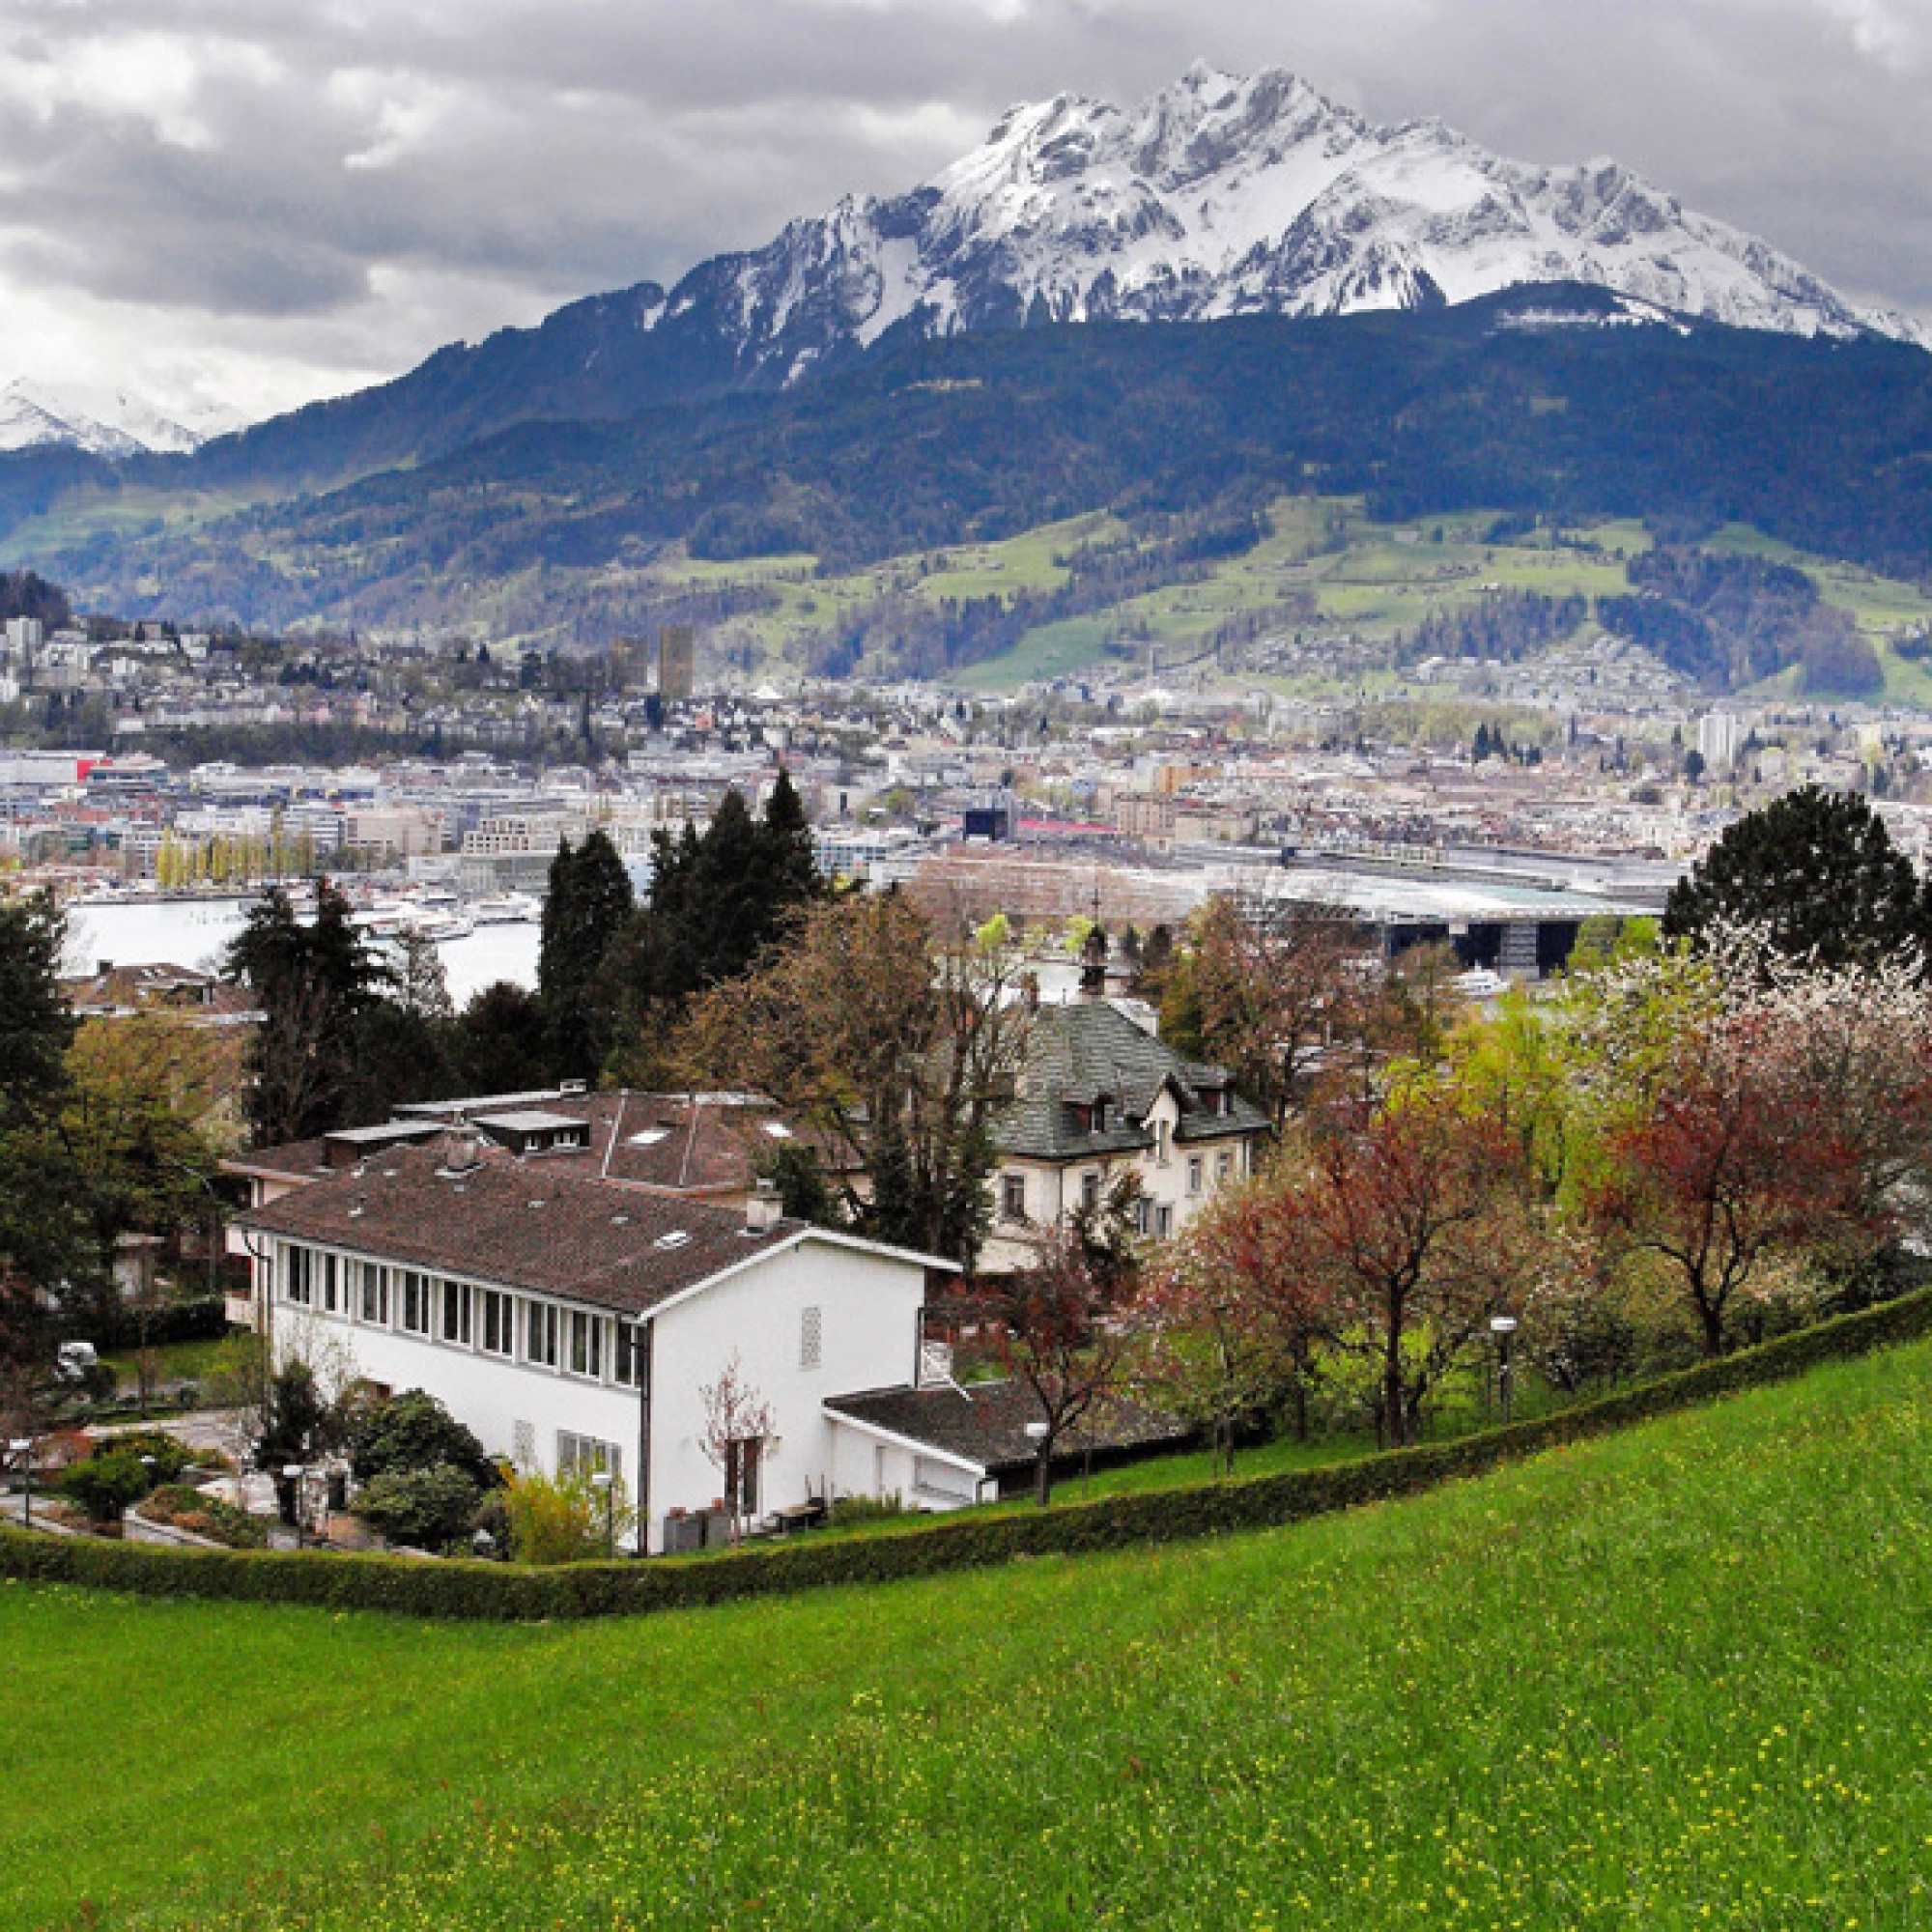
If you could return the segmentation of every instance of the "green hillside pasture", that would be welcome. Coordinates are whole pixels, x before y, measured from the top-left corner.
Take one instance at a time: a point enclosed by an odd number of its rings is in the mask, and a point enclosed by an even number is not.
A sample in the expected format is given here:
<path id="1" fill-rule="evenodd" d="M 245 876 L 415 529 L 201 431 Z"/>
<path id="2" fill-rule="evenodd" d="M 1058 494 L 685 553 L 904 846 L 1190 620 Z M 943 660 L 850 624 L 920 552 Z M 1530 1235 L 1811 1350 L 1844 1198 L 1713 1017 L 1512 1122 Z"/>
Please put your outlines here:
<path id="1" fill-rule="evenodd" d="M 1270 507 L 1274 529 L 1253 552 L 1221 561 L 1204 581 L 1147 593 L 1096 615 L 1035 630 L 1014 650 L 977 666 L 960 680 L 973 688 L 1009 691 L 1030 678 L 1065 674 L 1106 655 L 1109 643 L 1124 638 L 1151 639 L 1168 665 L 1199 653 L 1212 629 L 1237 612 L 1267 609 L 1287 593 L 1313 592 L 1319 615 L 1311 623 L 1284 620 L 1288 629 L 1331 627 L 1388 641 L 1432 614 L 1478 603 L 1487 585 L 1532 589 L 1548 596 L 1623 594 L 1629 588 L 1625 563 L 1613 553 L 1635 548 L 1630 527 L 1619 525 L 1586 532 L 1603 554 L 1554 547 L 1545 538 L 1505 545 L 1485 542 L 1494 513 L 1449 515 L 1398 526 L 1374 523 L 1354 498 L 1283 498 Z"/>
<path id="2" fill-rule="evenodd" d="M 17 1584 L 0 1588 L 0 1745 L 14 1800 L 0 1812 L 13 1926 L 493 1927 L 1044 1928 L 1907 1928 L 1932 1923 L 1932 1344 L 1850 1363 L 1414 1500 L 1262 1536 L 648 1620 L 571 1627 L 427 1626 L 376 1616 L 147 1602 Z"/>
<path id="3" fill-rule="evenodd" d="M 1906 582 L 1883 577 L 1855 564 L 1843 563 L 1794 549 L 1745 526 L 1730 525 L 1708 540 L 1708 549 L 1732 554 L 1756 556 L 1803 569 L 1814 580 L 1824 600 L 1843 611 L 1873 642 L 1885 672 L 1885 701 L 1932 709 L 1932 668 L 1899 656 L 1885 640 L 1891 632 L 1932 622 L 1932 596 Z M 1795 668 L 1752 687 L 1752 694 L 1770 698 L 1800 696 Z"/>
<path id="4" fill-rule="evenodd" d="M 768 584 L 780 599 L 772 611 L 731 620 L 724 629 L 736 639 L 749 639 L 767 660 L 797 660 L 807 640 L 836 628 L 883 597 L 904 594 L 930 603 L 1058 588 L 1066 579 L 1065 554 L 1079 545 L 1119 535 L 1121 526 L 1108 514 L 1098 513 L 1037 527 L 1004 541 L 957 546 L 887 559 L 871 567 L 838 575 L 819 576 L 815 558 L 806 555 L 717 561 L 690 557 L 681 547 L 644 573 L 646 582 L 668 585 Z"/>

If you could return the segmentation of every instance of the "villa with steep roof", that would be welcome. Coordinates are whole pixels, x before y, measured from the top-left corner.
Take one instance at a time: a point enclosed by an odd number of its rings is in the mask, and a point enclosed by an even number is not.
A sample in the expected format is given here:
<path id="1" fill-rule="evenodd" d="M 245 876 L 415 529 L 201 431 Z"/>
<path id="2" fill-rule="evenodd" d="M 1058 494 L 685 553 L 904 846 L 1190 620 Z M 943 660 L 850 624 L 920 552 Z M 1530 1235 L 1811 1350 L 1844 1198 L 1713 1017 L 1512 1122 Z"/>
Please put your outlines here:
<path id="1" fill-rule="evenodd" d="M 1037 1009 L 1013 1100 L 996 1122 L 993 1218 L 980 1265 L 992 1272 L 1025 1265 L 1037 1253 L 1040 1240 L 1078 1208 L 1097 1206 L 1129 1174 L 1140 1183 L 1139 1232 L 1156 1239 L 1176 1234 L 1220 1186 L 1254 1171 L 1259 1150 L 1272 1129 L 1265 1114 L 1237 1092 L 1226 1068 L 1188 1061 L 1105 1000 L 1083 1000 Z"/>

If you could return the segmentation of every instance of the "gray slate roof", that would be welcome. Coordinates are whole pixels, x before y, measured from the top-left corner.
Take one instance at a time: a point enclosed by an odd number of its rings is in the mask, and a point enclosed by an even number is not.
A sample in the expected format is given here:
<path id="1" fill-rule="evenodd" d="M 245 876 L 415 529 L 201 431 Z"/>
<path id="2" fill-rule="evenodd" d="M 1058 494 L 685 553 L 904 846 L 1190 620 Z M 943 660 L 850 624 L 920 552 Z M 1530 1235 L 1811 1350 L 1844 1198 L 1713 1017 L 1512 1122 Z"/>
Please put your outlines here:
<path id="1" fill-rule="evenodd" d="M 1037 1454 L 1024 1425 L 1044 1419 L 1037 1397 L 1025 1383 L 1013 1379 L 963 1385 L 904 1386 L 826 1399 L 825 1409 L 976 1463 L 987 1472 L 1031 1466 Z M 1060 1457 L 1094 1450 L 1122 1449 L 1181 1441 L 1191 1433 L 1185 1423 L 1124 1398 L 1115 1398 L 1087 1427 L 1074 1429 L 1057 1447 Z"/>
<path id="2" fill-rule="evenodd" d="M 995 1145 L 1004 1155 L 1064 1161 L 1145 1150 L 1153 1141 L 1143 1123 L 1165 1084 L 1173 1084 L 1181 1109 L 1175 1139 L 1180 1145 L 1252 1135 L 1268 1130 L 1267 1117 L 1233 1089 L 1231 1076 L 1221 1067 L 1188 1062 L 1106 1001 L 1039 1008 L 1034 1018 L 1018 1096 L 994 1124 Z M 1106 1127 L 1096 1133 L 1080 1124 L 1070 1106 L 1090 1107 L 1102 1095 L 1110 1101 Z M 1231 1094 L 1227 1115 L 1212 1113 L 1210 1096 L 1221 1090 Z"/>

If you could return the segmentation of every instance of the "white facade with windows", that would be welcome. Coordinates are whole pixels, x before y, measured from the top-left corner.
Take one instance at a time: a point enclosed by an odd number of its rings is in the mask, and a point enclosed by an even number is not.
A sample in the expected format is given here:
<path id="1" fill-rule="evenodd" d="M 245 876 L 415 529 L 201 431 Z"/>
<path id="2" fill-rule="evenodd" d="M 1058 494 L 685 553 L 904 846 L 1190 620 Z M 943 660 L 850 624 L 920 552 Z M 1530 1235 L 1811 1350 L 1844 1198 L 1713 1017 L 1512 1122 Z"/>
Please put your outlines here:
<path id="1" fill-rule="evenodd" d="M 393 1392 L 419 1388 L 439 1398 L 496 1455 L 553 1473 L 585 1465 L 611 1469 L 646 1515 L 649 1550 L 661 1549 L 667 1513 L 704 1510 L 736 1487 L 743 1512 L 753 1519 L 845 1489 L 823 1400 L 841 1391 L 907 1382 L 915 1377 L 928 1265 L 925 1260 L 819 1230 L 799 1231 L 696 1280 L 633 1315 L 458 1271 L 399 1265 L 379 1251 L 284 1235 L 250 1236 L 259 1298 L 268 1289 L 275 1356 L 323 1361 Z M 704 1390 L 735 1360 L 743 1379 L 771 1409 L 770 1430 L 719 1465 L 707 1454 Z M 679 1207 L 680 1216 L 727 1211 Z M 305 1206 L 306 1189 L 283 1205 Z"/>

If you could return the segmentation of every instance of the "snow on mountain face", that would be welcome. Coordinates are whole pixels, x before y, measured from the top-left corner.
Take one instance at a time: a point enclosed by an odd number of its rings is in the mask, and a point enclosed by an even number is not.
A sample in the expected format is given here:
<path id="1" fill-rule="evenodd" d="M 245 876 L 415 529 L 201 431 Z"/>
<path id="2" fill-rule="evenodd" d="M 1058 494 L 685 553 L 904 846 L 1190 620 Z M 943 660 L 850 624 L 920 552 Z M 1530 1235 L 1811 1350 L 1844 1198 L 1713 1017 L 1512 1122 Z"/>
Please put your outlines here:
<path id="1" fill-rule="evenodd" d="M 1197 320 L 1254 313 L 1310 316 L 1459 302 L 1519 285 L 1566 281 L 1598 285 L 1657 307 L 1739 326 L 1804 334 L 1880 332 L 1932 347 L 1932 336 L 1910 319 L 1860 309 L 1769 244 L 1695 213 L 1610 160 L 1547 169 L 1497 158 L 1435 121 L 1377 128 L 1280 69 L 1238 79 L 1198 63 L 1177 84 L 1130 109 L 1069 96 L 1010 109 L 982 145 L 923 186 L 895 199 L 849 198 L 821 219 L 794 221 L 764 250 L 718 259 L 693 271 L 645 326 L 685 315 L 737 343 L 742 366 L 796 378 L 821 359 L 869 344 L 897 323 L 938 333 L 1039 321 Z"/>
<path id="2" fill-rule="evenodd" d="M 144 453 L 187 453 L 211 438 L 241 426 L 242 419 L 218 406 L 203 405 L 169 414 L 127 391 L 65 386 L 57 388 L 19 378 L 0 390 L 0 452 L 55 444 L 73 446 L 93 454 L 118 459 Z"/>

